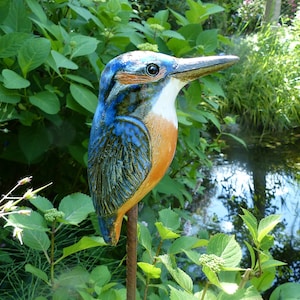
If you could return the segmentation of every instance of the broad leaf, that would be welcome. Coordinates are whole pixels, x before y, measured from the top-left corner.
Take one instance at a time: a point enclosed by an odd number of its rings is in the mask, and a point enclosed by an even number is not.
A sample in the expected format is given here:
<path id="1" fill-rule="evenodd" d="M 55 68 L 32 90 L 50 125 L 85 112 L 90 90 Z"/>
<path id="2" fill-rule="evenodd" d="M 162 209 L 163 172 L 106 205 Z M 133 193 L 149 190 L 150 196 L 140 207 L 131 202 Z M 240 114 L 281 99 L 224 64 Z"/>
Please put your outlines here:
<path id="1" fill-rule="evenodd" d="M 39 212 L 31 211 L 30 215 L 19 214 L 15 213 L 9 215 L 9 219 L 7 225 L 8 226 L 12 226 L 17 227 L 23 229 L 28 229 L 28 230 L 33 232 L 35 231 L 39 231 L 44 232 L 49 230 L 47 226 L 47 224 L 44 218 L 38 213 Z"/>
<path id="2" fill-rule="evenodd" d="M 139 224 L 138 229 L 138 235 L 139 243 L 150 253 L 151 253 L 152 247 L 152 238 L 148 228 L 144 225 L 143 224 Z"/>
<path id="3" fill-rule="evenodd" d="M 80 193 L 74 193 L 63 198 L 60 203 L 59 206 L 59 211 L 61 211 L 65 213 L 64 219 L 67 223 L 75 225 L 77 225 L 85 219 L 90 213 L 94 212 L 94 208 L 90 197 L 84 194 Z"/>
<path id="4" fill-rule="evenodd" d="M 196 297 L 192 294 L 182 290 L 177 289 L 170 285 L 169 284 L 170 292 L 170 300 L 198 300 L 201 298 Z"/>
<path id="5" fill-rule="evenodd" d="M 30 81 L 29 81 L 25 79 L 14 71 L 7 69 L 3 69 L 2 72 L 4 86 L 9 89 L 20 89 L 28 87 L 30 85 Z"/>
<path id="6" fill-rule="evenodd" d="M 209 242 L 207 248 L 207 254 L 213 254 L 220 257 L 224 260 L 224 266 L 227 267 L 236 267 L 239 263 L 242 257 L 242 253 L 241 249 L 239 245 L 236 241 L 234 237 L 235 236 L 231 236 L 224 234 L 220 233 L 215 235 L 209 240 Z"/>
<path id="7" fill-rule="evenodd" d="M 258 234 L 257 238 L 258 242 L 261 242 L 266 235 L 272 230 L 274 229 L 274 228 L 280 221 L 281 216 L 279 215 L 271 215 L 264 218 L 259 222 L 258 229 Z"/>
<path id="8" fill-rule="evenodd" d="M 151 264 L 144 262 L 138 262 L 137 264 L 143 271 L 147 277 L 151 279 L 151 278 L 156 279 L 160 278 L 161 273 L 161 269 Z"/>
<path id="9" fill-rule="evenodd" d="M 272 293 L 270 297 L 270 300 L 276 300 L 280 299 L 289 300 L 294 300 L 299 299 L 300 291 L 300 283 L 289 282 L 287 283 L 282 284 L 275 289 Z"/>
<path id="10" fill-rule="evenodd" d="M 16 1 L 10 1 L 9 10 L 8 14 L 5 20 L 1 20 L 2 24 L 2 29 L 5 29 L 6 33 L 15 32 L 30 32 L 32 27 L 32 23 L 28 17 L 28 13 L 23 1 L 19 0 L 14 0 Z M 2 1 L 0 2 L 4 2 L 6 1 Z"/>
<path id="11" fill-rule="evenodd" d="M 103 246 L 106 245 L 102 237 L 93 237 L 83 236 L 78 242 L 70 246 L 63 248 L 63 255 L 54 263 L 56 263 L 61 260 L 68 256 L 78 252 L 84 250 L 95 247 Z"/>
<path id="12" fill-rule="evenodd" d="M 94 281 L 97 286 L 101 286 L 101 287 L 109 283 L 111 279 L 111 274 L 107 266 L 105 265 L 100 265 L 93 269 L 90 276 L 90 279 Z"/>
<path id="13" fill-rule="evenodd" d="M 68 74 L 66 75 L 65 76 L 65 77 L 73 81 L 86 85 L 92 88 L 93 88 L 93 86 L 91 82 L 85 78 L 77 75 Z"/>
<path id="14" fill-rule="evenodd" d="M 23 231 L 23 240 L 24 244 L 31 248 L 35 250 L 46 252 L 49 249 L 50 245 L 50 240 L 48 236 L 45 232 L 33 230 L 25 229 Z"/>
<path id="15" fill-rule="evenodd" d="M 199 239 L 195 237 L 189 236 L 183 236 L 181 237 L 180 237 L 173 242 L 168 251 L 169 254 L 174 254 L 181 253 L 184 251 L 192 249 L 198 243 Z"/>
<path id="16" fill-rule="evenodd" d="M 51 45 L 49 40 L 45 38 L 34 38 L 24 43 L 24 44 L 20 50 L 18 56 L 18 61 L 22 71 L 22 72 L 25 78 L 26 77 L 28 72 L 36 68 L 42 64 L 46 61 L 50 53 Z"/>
<path id="17" fill-rule="evenodd" d="M 88 89 L 77 84 L 72 83 L 70 86 L 70 91 L 72 95 L 72 96 L 75 100 L 78 103 L 83 107 L 90 112 L 94 113 L 96 109 L 98 101 L 97 96 L 89 90 Z"/>
<path id="18" fill-rule="evenodd" d="M 257 226 L 258 226 L 256 218 L 250 212 L 245 209 L 242 208 L 244 215 L 240 215 L 240 216 L 244 222 L 250 232 L 251 235 L 254 240 L 258 239 L 257 238 Z"/>
<path id="19" fill-rule="evenodd" d="M 56 65 L 56 69 L 63 68 L 69 69 L 76 70 L 78 69 L 78 65 L 76 64 L 71 60 L 66 57 L 60 53 L 54 50 L 51 50 L 51 54 L 53 58 Z"/>
<path id="20" fill-rule="evenodd" d="M 28 264 L 25 265 L 25 271 L 30 273 L 34 275 L 45 282 L 48 283 L 48 277 L 46 273 L 40 269 L 39 269 L 28 263 Z"/>
<path id="21" fill-rule="evenodd" d="M 191 277 L 186 273 L 182 270 L 172 263 L 171 257 L 168 255 L 160 255 L 159 258 L 165 266 L 166 267 L 168 271 L 174 279 L 180 286 L 181 287 L 188 292 L 191 293 L 193 289 L 193 283 Z"/>
<path id="22" fill-rule="evenodd" d="M 96 38 L 91 37 L 82 35 L 75 35 L 71 37 L 70 44 L 72 44 L 71 49 L 71 58 L 87 55 L 93 53 L 96 49 L 99 42 Z"/>
<path id="23" fill-rule="evenodd" d="M 180 224 L 180 218 L 178 214 L 170 209 L 167 208 L 160 211 L 159 212 L 159 219 L 164 225 L 165 226 L 173 230 L 177 230 L 179 228 Z"/>
<path id="24" fill-rule="evenodd" d="M 170 229 L 164 226 L 162 222 L 155 222 L 155 225 L 157 229 L 162 240 L 172 239 L 176 239 L 177 238 L 181 236 Z"/>
<path id="25" fill-rule="evenodd" d="M 8 103 L 15 104 L 19 102 L 20 102 L 21 98 L 19 94 L 15 91 L 10 90 L 5 88 L 1 85 L 0 86 L 0 102 L 4 103 Z"/>
<path id="26" fill-rule="evenodd" d="M 41 196 L 38 196 L 34 198 L 29 200 L 32 205 L 33 205 L 39 210 L 43 212 L 45 212 L 45 211 L 53 208 L 53 204 L 46 198 Z"/>
<path id="27" fill-rule="evenodd" d="M 56 114 L 59 112 L 60 108 L 60 102 L 56 94 L 47 91 L 43 91 L 29 97 L 29 100 L 31 104 L 39 108 L 43 111 L 48 114 Z"/>
<path id="28" fill-rule="evenodd" d="M 4 58 L 11 57 L 17 55 L 17 54 L 19 50 L 26 40 L 32 38 L 32 35 L 28 33 L 20 32 L 11 32 L 0 37 L 0 58 Z"/>

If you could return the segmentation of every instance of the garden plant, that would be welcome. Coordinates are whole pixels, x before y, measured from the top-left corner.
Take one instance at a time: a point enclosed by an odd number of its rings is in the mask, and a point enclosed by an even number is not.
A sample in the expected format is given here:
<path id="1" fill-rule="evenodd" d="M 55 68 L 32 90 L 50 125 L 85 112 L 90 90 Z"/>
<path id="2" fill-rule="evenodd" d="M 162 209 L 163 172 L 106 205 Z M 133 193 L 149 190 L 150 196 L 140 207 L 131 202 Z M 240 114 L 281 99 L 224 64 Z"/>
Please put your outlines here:
<path id="1" fill-rule="evenodd" d="M 101 72 L 108 61 L 119 54 L 136 49 L 157 51 L 180 57 L 207 55 L 222 52 L 231 45 L 231 41 L 214 28 L 208 28 L 207 22 L 225 10 L 220 5 L 191 0 L 184 1 L 184 10 L 179 10 L 177 6 L 157 7 L 157 11 L 149 12 L 137 1 L 116 0 L 100 1 L 85 0 L 71 1 L 5 0 L 0 2 L 0 141 L 1 177 L 6 187 L 1 186 L 0 215 L 3 228 L 1 232 L 0 265 L 1 278 L 0 287 L 1 299 L 125 299 L 125 240 L 123 234 L 118 247 L 108 247 L 99 235 L 98 227 L 88 190 L 86 178 L 87 145 L 91 121 L 97 102 L 98 84 Z M 194 219 L 184 208 L 197 195 L 201 195 L 204 175 L 201 169 L 211 167 L 210 155 L 221 150 L 224 145 L 223 136 L 229 136 L 242 143 L 239 138 L 223 131 L 223 123 L 233 121 L 220 115 L 220 104 L 226 96 L 220 84 L 224 74 L 214 74 L 191 84 L 178 98 L 179 137 L 176 155 L 168 173 L 153 191 L 144 199 L 140 213 L 138 249 L 138 284 L 137 299 L 262 299 L 262 294 L 272 286 L 278 267 L 285 264 L 271 256 L 271 249 L 275 242 L 271 232 L 280 221 L 280 215 L 271 215 L 259 220 L 249 211 L 241 208 L 240 216 L 248 233 L 248 239 L 242 244 L 232 235 L 201 230 L 197 235 L 190 235 L 187 229 Z M 287 298 L 297 295 L 298 283 L 286 283 L 276 288 L 269 299 Z M 22 177 L 21 171 L 34 177 L 22 178 L 10 192 L 7 184 Z M 27 189 L 29 184 L 43 188 Z"/>

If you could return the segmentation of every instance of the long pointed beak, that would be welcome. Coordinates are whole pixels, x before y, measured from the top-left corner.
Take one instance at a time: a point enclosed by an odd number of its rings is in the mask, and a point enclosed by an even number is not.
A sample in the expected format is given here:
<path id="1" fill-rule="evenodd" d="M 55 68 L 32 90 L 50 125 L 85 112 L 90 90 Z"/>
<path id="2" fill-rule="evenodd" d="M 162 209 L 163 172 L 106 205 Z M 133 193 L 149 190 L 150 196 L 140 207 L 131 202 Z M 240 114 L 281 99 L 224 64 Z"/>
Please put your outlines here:
<path id="1" fill-rule="evenodd" d="M 171 76 L 176 78 L 183 82 L 187 83 L 195 79 L 209 74 L 229 67 L 238 61 L 240 57 L 228 55 L 222 56 L 210 56 L 206 57 L 186 58 L 178 58 L 178 66 L 171 75 Z"/>

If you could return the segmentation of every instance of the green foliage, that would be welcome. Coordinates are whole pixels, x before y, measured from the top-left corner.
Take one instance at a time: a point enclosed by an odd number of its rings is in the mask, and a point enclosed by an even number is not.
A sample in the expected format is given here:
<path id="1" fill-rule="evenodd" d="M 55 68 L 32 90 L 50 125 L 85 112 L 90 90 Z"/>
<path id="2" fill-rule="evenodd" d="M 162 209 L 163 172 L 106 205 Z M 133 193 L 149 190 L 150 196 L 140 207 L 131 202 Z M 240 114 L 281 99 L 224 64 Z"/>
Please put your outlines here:
<path id="1" fill-rule="evenodd" d="M 2 71 L 0 78 L 0 137 L 4 142 L 0 150 L 0 159 L 6 162 L 11 161 L 28 164 L 33 168 L 36 163 L 43 164 L 35 178 L 49 180 L 49 169 L 53 169 L 53 163 L 57 162 L 54 176 L 60 176 L 56 181 L 56 188 L 63 196 L 71 192 L 73 187 L 81 185 L 83 190 L 88 190 L 86 177 L 81 175 L 86 167 L 89 130 L 90 123 L 97 104 L 98 84 L 100 75 L 106 63 L 112 58 L 126 51 L 137 49 L 151 49 L 177 56 L 197 56 L 215 54 L 228 40 L 215 29 L 205 30 L 205 25 L 211 16 L 217 14 L 224 9 L 218 5 L 189 0 L 185 3 L 186 11 L 176 10 L 176 5 L 169 9 L 160 10 L 146 19 L 141 18 L 139 10 L 134 10 L 127 0 L 93 1 L 56 1 L 14 0 L 2 2 L 4 14 L 1 19 L 0 42 L 0 64 Z M 154 192 L 153 202 L 174 190 L 173 196 L 177 198 L 182 206 L 186 200 L 191 200 L 190 189 L 195 187 L 201 179 L 198 170 L 200 165 L 210 165 L 209 154 L 215 151 L 220 151 L 222 131 L 221 121 L 218 117 L 218 96 L 224 96 L 223 90 L 215 78 L 221 74 L 207 77 L 193 83 L 179 98 L 178 111 L 180 126 L 178 148 L 170 176 L 166 176 Z M 215 127 L 219 135 L 211 137 L 210 142 L 205 138 L 210 127 Z M 74 175 L 66 182 L 66 174 L 73 174 L 76 169 L 79 173 L 74 180 Z M 17 25 L 11 20 L 18 20 L 17 24 L 24 24 L 24 26 Z M 201 191 L 199 187 L 195 192 Z"/>
<path id="2" fill-rule="evenodd" d="M 238 244 L 234 236 L 221 233 L 214 234 L 206 238 L 184 235 L 182 228 L 187 220 L 179 215 L 180 211 L 168 209 L 161 209 L 155 217 L 155 224 L 139 223 L 138 230 L 138 291 L 137 298 L 152 299 L 195 299 L 262 299 L 260 294 L 270 288 L 275 277 L 276 267 L 284 265 L 283 262 L 273 259 L 270 253 L 270 249 L 274 244 L 274 239 L 271 232 L 280 221 L 280 215 L 270 215 L 259 221 L 248 210 L 242 209 L 243 214 L 240 216 L 248 231 L 250 239 L 244 242 L 250 254 L 249 266 L 245 268 L 240 267 L 242 257 L 246 255 L 242 250 L 243 245 Z M 58 237 L 65 228 L 68 232 L 72 226 L 80 227 L 94 211 L 90 197 L 80 193 L 71 194 L 61 200 L 58 208 L 54 208 L 49 200 L 40 196 L 34 196 L 39 189 L 34 191 L 30 190 L 24 194 L 32 197 L 22 197 L 17 200 L 28 201 L 34 206 L 36 211 L 24 206 L 22 210 L 15 205 L 11 208 L 14 213 L 9 214 L 7 219 L 2 213 L 8 225 L 19 229 L 18 237 L 20 242 L 24 242 L 23 251 L 33 253 L 25 259 L 22 271 L 32 276 L 35 280 L 36 291 L 32 290 L 31 299 L 47 299 L 48 294 L 54 299 L 125 299 L 126 290 L 121 282 L 115 281 L 113 277 L 114 273 L 112 268 L 105 264 L 96 265 L 92 267 L 84 263 L 85 252 L 94 248 L 112 248 L 106 246 L 103 239 L 92 234 L 70 238 L 68 233 L 68 244 L 63 246 Z M 299 293 L 299 284 L 286 284 L 275 289 L 270 299 L 277 299 L 277 294 L 293 297 Z M 30 178 L 25 178 L 18 182 L 17 186 L 1 199 L 1 204 L 8 209 L 8 197 L 16 188 L 29 182 Z M 65 268 L 61 268 L 66 260 L 73 256 L 77 256 L 75 266 L 69 265 Z M 29 257 L 41 257 L 45 257 L 42 265 L 36 262 L 33 264 Z M 194 274 L 200 273 L 206 277 L 203 283 L 195 280 Z M 195 270 L 191 273 L 187 272 L 191 266 Z M 18 213 L 25 210 L 26 214 Z M 7 253 L 8 257 L 12 254 Z"/>
<path id="3" fill-rule="evenodd" d="M 239 116 L 238 121 L 244 128 L 254 130 L 263 134 L 265 133 L 286 131 L 299 126 L 300 122 L 299 81 L 298 71 L 299 67 L 299 60 L 294 58 L 299 57 L 299 43 L 298 39 L 299 31 L 299 26 L 295 22 L 294 25 L 289 27 L 266 28 L 257 34 L 248 36 L 235 41 L 236 46 L 233 52 L 237 52 L 241 59 L 239 63 L 231 69 L 227 77 L 224 87 L 226 90 L 227 99 L 222 108 L 224 115 L 228 114 L 235 114 Z"/>

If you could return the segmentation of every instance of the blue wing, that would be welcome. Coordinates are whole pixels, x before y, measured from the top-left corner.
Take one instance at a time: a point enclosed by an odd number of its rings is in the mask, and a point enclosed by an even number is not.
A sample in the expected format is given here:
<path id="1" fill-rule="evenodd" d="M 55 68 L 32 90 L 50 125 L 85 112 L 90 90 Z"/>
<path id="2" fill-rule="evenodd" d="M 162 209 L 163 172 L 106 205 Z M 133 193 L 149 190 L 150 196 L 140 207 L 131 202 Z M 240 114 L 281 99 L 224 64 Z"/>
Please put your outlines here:
<path id="1" fill-rule="evenodd" d="M 131 198 L 145 179 L 151 168 L 151 161 L 150 138 L 148 131 L 143 122 L 136 118 L 132 117 L 117 117 L 110 126 L 101 128 L 99 136 L 93 136 L 89 146 L 88 175 L 89 179 L 90 189 L 96 211 L 100 218 L 100 225 L 103 236 L 107 242 L 110 242 L 110 232 L 117 215 L 117 211 L 127 200 Z"/>

